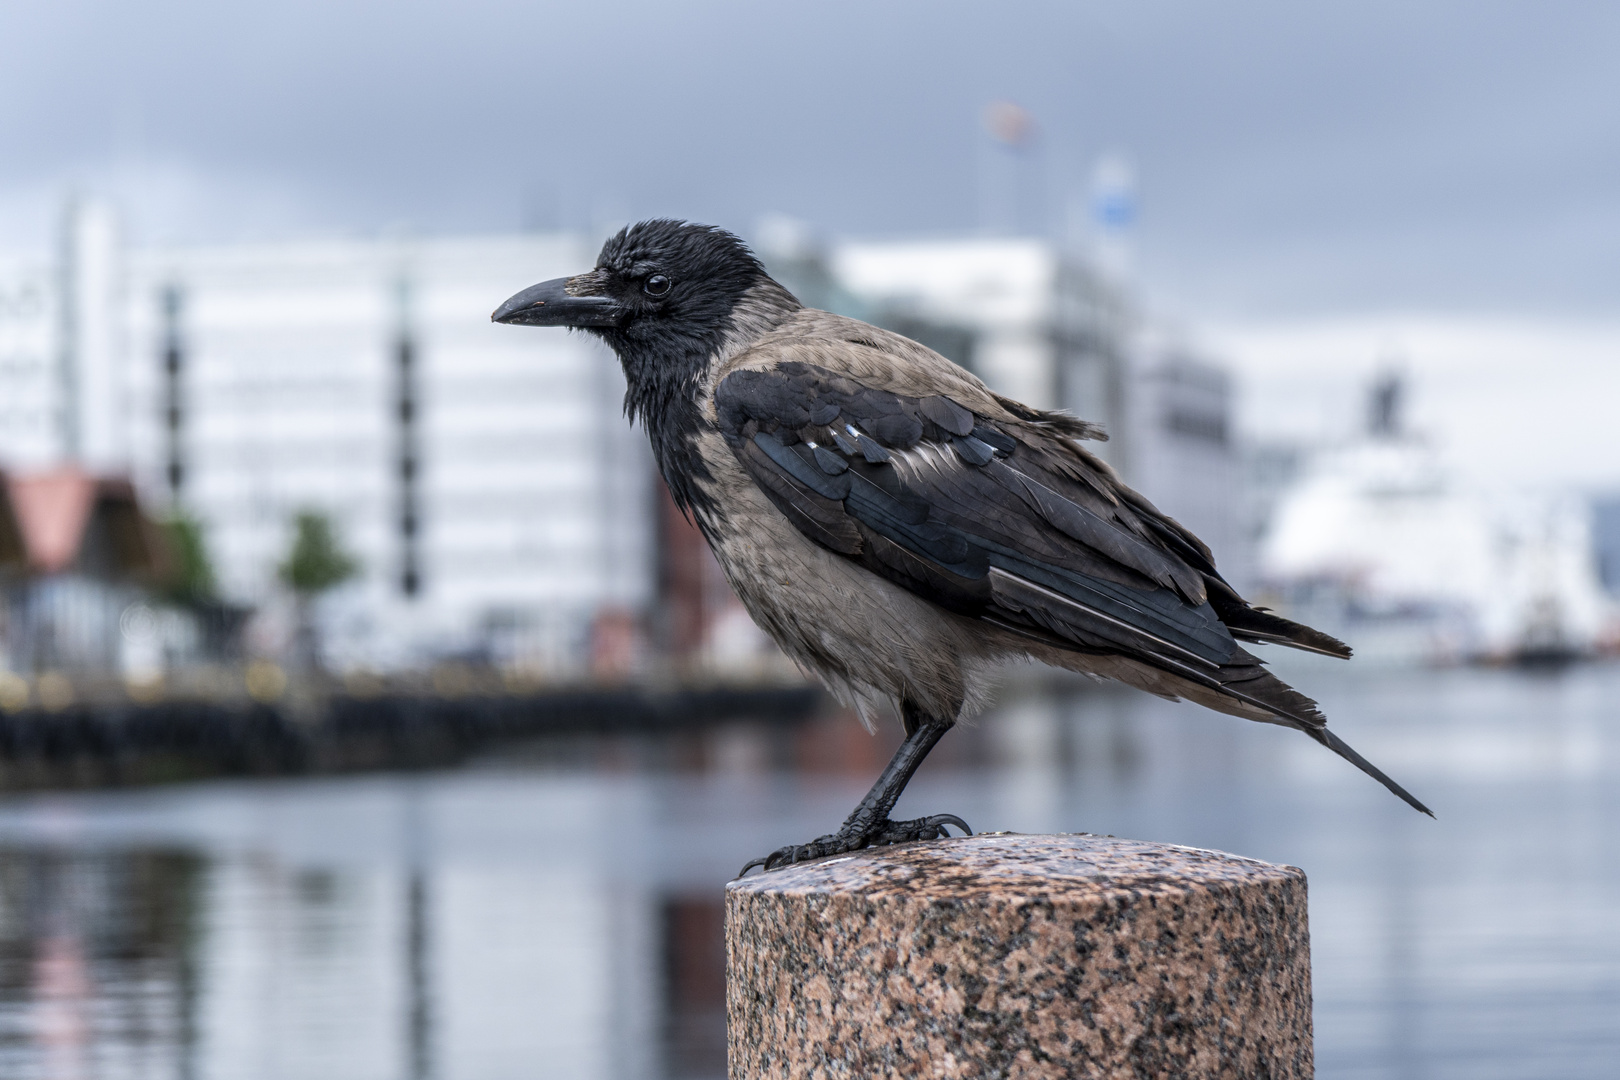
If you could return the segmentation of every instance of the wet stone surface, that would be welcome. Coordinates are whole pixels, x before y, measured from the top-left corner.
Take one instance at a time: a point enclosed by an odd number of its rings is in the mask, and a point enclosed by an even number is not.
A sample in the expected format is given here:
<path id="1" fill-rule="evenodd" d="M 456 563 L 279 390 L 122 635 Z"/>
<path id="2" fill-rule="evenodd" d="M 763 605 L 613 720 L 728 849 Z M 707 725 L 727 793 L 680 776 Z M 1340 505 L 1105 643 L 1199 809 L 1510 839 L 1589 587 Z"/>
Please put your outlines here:
<path id="1" fill-rule="evenodd" d="M 734 1080 L 812 1077 L 1170 1077 L 1296 1078 L 1312 1076 L 1311 994 L 1305 875 L 1300 871 L 1216 852 L 1080 834 L 1048 836 L 1002 834 L 875 849 L 749 877 L 727 887 L 729 1075 Z"/>

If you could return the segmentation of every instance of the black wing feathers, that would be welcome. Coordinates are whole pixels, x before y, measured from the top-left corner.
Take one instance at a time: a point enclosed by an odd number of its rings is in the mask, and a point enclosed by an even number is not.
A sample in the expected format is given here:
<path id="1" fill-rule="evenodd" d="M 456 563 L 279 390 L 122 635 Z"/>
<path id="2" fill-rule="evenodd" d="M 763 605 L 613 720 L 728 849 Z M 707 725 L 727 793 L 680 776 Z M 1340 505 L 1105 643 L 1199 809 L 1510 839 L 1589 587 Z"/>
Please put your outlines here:
<path id="1" fill-rule="evenodd" d="M 823 546 L 842 555 L 858 555 L 861 550 L 861 537 L 858 529 L 845 511 L 841 502 L 798 483 L 792 473 L 769 467 L 782 464 L 754 440 L 732 445 L 744 467 L 778 507 L 801 532 Z M 780 443 L 770 439 L 779 448 Z"/>
<path id="2" fill-rule="evenodd" d="M 1072 469 L 1047 446 L 1030 443 L 940 394 L 913 398 L 880 390 L 806 363 L 788 362 L 771 369 L 734 371 L 716 390 L 720 429 L 760 487 L 808 536 L 958 613 L 995 617 L 1047 633 L 1080 648 L 1125 652 L 1176 670 L 1188 662 L 1219 670 L 1237 645 L 1208 600 L 1203 576 L 1152 540 L 1155 536 L 1097 484 L 1080 487 L 1066 473 Z"/>
<path id="3" fill-rule="evenodd" d="M 1251 642 L 1280 644 L 1341 659 L 1348 659 L 1351 655 L 1350 647 L 1337 639 L 1314 629 L 1281 617 L 1263 608 L 1251 607 L 1223 580 L 1211 573 L 1205 575 L 1210 601 L 1214 609 L 1236 638 Z"/>
<path id="4" fill-rule="evenodd" d="M 1204 600 L 1206 591 L 1202 577 L 1183 563 L 1134 535 L 1115 526 L 1098 514 L 1024 474 L 1002 465 L 1001 469 L 1009 474 L 1007 486 L 1019 492 L 1044 520 L 1064 534 L 1162 586 L 1175 589 L 1190 600 Z"/>
<path id="5" fill-rule="evenodd" d="M 970 436 L 978 422 L 972 412 L 945 397 L 936 395 L 918 399 L 918 406 L 923 415 L 930 421 L 942 429 L 956 436 Z"/>

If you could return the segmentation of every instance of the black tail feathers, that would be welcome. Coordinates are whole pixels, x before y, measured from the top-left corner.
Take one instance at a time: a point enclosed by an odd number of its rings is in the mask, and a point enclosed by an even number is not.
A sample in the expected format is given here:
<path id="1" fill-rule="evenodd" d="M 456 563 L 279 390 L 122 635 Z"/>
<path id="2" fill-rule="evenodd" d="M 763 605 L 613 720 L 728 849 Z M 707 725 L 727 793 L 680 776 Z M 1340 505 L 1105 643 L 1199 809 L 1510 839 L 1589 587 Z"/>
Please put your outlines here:
<path id="1" fill-rule="evenodd" d="M 1241 612 L 1221 615 L 1233 636 L 1247 642 L 1277 644 L 1340 659 L 1349 659 L 1353 652 L 1348 645 L 1327 634 L 1260 609 L 1251 608 Z"/>
<path id="2" fill-rule="evenodd" d="M 1203 576 L 1207 587 L 1210 604 L 1235 638 L 1248 642 L 1277 644 L 1342 659 L 1350 659 L 1352 648 L 1334 637 L 1280 616 L 1264 608 L 1252 607 L 1218 575 L 1207 572 Z"/>
<path id="3" fill-rule="evenodd" d="M 1367 760 L 1335 734 L 1324 727 L 1320 728 L 1304 727 L 1303 731 L 1382 784 L 1390 791 L 1415 809 L 1433 818 L 1434 814 L 1429 808 Z"/>

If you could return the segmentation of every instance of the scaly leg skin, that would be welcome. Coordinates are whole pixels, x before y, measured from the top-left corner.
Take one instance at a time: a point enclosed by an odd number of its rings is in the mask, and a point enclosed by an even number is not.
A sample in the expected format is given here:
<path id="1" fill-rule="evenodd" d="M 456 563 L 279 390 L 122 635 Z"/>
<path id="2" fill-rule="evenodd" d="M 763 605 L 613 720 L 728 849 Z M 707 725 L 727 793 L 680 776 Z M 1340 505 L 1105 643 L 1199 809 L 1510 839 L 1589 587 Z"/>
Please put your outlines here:
<path id="1" fill-rule="evenodd" d="M 919 840 L 932 840 L 949 836 L 946 826 L 954 826 L 971 836 L 973 831 L 957 815 L 943 814 L 899 822 L 889 820 L 888 814 L 921 762 L 954 722 L 928 719 L 907 702 L 903 711 L 907 736 L 876 783 L 838 831 L 803 844 L 785 846 L 767 855 L 749 861 L 738 874 L 739 878 L 758 865 L 768 871 L 799 862 L 876 846 Z"/>

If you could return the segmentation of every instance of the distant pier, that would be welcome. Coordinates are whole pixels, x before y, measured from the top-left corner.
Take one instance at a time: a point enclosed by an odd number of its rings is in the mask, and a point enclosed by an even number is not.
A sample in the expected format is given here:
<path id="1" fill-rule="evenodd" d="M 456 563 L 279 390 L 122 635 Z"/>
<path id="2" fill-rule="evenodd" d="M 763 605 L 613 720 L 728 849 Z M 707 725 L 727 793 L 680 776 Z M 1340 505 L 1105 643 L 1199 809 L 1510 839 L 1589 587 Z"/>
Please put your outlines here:
<path id="1" fill-rule="evenodd" d="M 0 790 L 131 785 L 224 776 L 271 776 L 450 766 L 502 744 L 556 736 L 681 733 L 740 719 L 790 725 L 806 721 L 823 707 L 821 691 L 808 686 L 744 686 L 669 687 L 578 685 L 505 692 L 336 692 L 316 698 L 291 692 L 269 701 L 246 698 L 59 702 L 0 711 Z"/>

